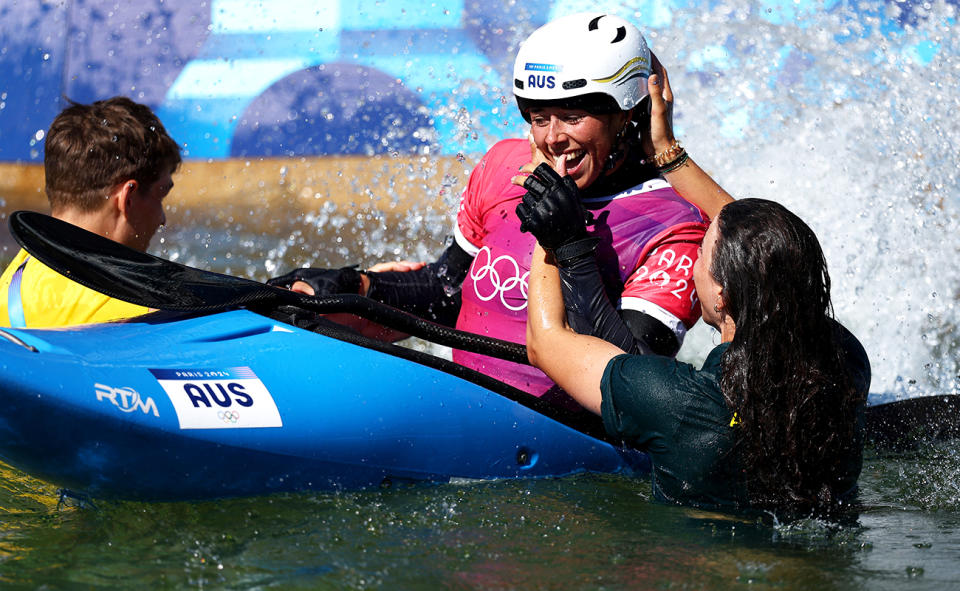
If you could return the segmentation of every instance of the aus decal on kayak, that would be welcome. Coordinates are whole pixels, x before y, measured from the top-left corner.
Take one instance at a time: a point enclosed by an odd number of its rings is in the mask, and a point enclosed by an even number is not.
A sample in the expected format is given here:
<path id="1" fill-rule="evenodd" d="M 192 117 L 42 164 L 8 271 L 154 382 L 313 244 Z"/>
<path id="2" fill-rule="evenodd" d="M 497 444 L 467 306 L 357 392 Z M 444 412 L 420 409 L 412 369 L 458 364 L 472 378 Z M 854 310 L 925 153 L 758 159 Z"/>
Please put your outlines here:
<path id="1" fill-rule="evenodd" d="M 150 371 L 168 396 L 177 414 L 180 429 L 261 428 L 282 427 L 282 420 L 272 396 L 263 383 L 248 366 L 222 369 L 193 368 L 173 369 L 151 369 Z"/>
<path id="2" fill-rule="evenodd" d="M 113 387 L 103 384 L 97 383 L 94 385 L 96 392 L 97 401 L 106 401 L 111 403 L 123 412 L 130 413 L 139 410 L 146 414 L 154 414 L 152 415 L 159 418 L 159 413 L 156 405 L 154 401 L 151 397 L 142 397 L 135 389 L 128 387 Z"/>

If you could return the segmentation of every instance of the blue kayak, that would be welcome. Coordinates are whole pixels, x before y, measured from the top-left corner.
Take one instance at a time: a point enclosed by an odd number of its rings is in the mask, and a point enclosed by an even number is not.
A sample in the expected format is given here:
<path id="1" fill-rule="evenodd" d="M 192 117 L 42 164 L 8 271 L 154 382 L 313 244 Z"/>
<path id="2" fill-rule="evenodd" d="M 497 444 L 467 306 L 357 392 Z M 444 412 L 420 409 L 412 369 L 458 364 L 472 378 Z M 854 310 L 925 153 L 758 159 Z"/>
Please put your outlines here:
<path id="1" fill-rule="evenodd" d="M 450 371 L 451 362 L 391 345 L 380 347 L 305 330 L 244 309 L 200 316 L 155 313 L 134 321 L 52 330 L 0 329 L 0 456 L 14 466 L 57 485 L 98 498 L 158 500 L 197 499 L 310 490 L 349 490 L 408 482 L 448 482 L 452 480 L 550 477 L 585 472 L 642 474 L 650 470 L 647 455 L 604 441 L 597 430 L 573 428 L 562 412 L 551 413 L 542 402 L 478 374 Z"/>

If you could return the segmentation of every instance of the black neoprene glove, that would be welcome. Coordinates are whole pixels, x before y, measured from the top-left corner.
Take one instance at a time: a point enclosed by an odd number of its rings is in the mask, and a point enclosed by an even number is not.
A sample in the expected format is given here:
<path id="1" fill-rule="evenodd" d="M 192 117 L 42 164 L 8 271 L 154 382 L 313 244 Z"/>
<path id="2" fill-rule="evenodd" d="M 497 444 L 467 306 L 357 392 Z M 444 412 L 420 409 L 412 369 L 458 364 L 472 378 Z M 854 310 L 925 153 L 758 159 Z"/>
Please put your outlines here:
<path id="1" fill-rule="evenodd" d="M 289 289 L 295 281 L 303 281 L 312 287 L 316 296 L 320 296 L 346 293 L 353 294 L 358 294 L 361 287 L 361 276 L 354 266 L 336 269 L 316 268 L 300 268 L 284 275 L 269 279 L 266 284 Z"/>
<path id="2" fill-rule="evenodd" d="M 580 191 L 570 176 L 562 177 L 546 164 L 540 164 L 526 179 L 523 186 L 527 191 L 516 209 L 516 213 L 521 222 L 520 231 L 532 233 L 544 249 L 553 251 L 558 263 L 562 264 L 588 254 L 592 255 L 597 243 L 597 239 L 589 237 L 586 228 L 587 213 L 580 200 Z"/>

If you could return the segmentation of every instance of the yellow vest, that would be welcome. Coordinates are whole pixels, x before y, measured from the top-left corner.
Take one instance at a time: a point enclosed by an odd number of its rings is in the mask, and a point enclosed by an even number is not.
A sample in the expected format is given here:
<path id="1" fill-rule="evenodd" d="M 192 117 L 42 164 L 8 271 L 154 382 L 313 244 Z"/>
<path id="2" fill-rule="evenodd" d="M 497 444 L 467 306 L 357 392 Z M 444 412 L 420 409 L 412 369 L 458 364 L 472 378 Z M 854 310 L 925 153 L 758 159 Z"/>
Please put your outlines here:
<path id="1" fill-rule="evenodd" d="M 149 312 L 148 308 L 112 298 L 83 286 L 59 274 L 35 259 L 29 258 L 21 276 L 20 293 L 26 328 L 45 328 L 104 322 L 136 316 Z M 0 277 L 0 326 L 9 327 L 11 322 L 8 308 L 10 284 L 17 269 L 29 255 L 22 248 Z"/>

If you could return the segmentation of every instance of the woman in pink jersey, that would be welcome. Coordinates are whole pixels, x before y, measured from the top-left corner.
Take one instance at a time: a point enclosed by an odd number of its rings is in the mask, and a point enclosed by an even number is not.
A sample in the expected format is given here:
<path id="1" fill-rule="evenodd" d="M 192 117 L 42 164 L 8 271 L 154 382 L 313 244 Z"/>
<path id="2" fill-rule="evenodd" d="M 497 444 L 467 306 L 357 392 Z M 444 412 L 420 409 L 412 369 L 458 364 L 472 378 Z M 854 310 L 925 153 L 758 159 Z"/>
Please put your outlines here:
<path id="1" fill-rule="evenodd" d="M 553 20 L 531 34 L 519 49 L 514 68 L 514 90 L 521 116 L 532 125 L 529 138 L 502 141 L 493 146 L 474 169 L 463 193 L 454 230 L 455 239 L 434 264 L 393 263 L 363 272 L 352 269 L 299 269 L 270 282 L 313 294 L 358 293 L 459 329 L 520 343 L 525 342 L 528 275 L 537 237 L 555 246 L 577 263 L 564 270 L 563 294 L 577 294 L 568 308 L 569 323 L 576 330 L 608 340 L 627 351 L 648 350 L 675 356 L 687 329 L 698 319 L 700 311 L 692 279 L 693 264 L 706 227 L 704 212 L 681 197 L 662 176 L 687 163 L 685 152 L 676 144 L 653 157 L 653 136 L 664 131 L 659 123 L 651 130 L 648 114 L 648 79 L 655 61 L 638 29 L 619 17 L 602 14 L 577 14 Z M 571 402 L 539 369 L 457 350 L 453 360 L 535 395 Z M 512 182 L 522 167 L 531 170 L 533 164 L 548 162 L 560 175 L 543 166 L 529 180 L 530 195 L 578 205 L 561 211 L 569 216 L 551 219 L 550 228 L 522 225 L 516 211 L 528 190 Z M 730 199 L 722 190 L 709 199 Z"/>

